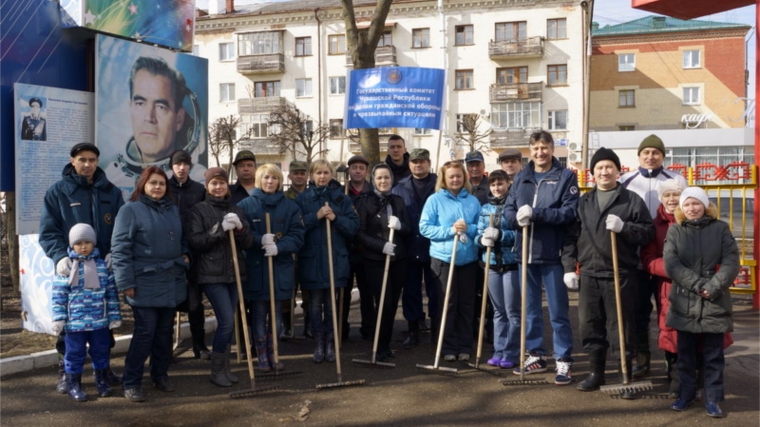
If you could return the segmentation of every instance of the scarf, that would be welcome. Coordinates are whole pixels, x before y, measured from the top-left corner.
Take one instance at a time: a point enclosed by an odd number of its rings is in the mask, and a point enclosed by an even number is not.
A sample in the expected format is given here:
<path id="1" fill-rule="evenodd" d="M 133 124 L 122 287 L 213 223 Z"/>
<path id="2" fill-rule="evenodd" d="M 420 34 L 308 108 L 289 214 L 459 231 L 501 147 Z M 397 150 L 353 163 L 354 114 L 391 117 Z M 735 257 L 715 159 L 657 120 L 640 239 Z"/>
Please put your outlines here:
<path id="1" fill-rule="evenodd" d="M 69 279 L 69 285 L 73 286 L 77 284 L 79 280 L 79 268 L 81 262 L 84 267 L 84 289 L 99 289 L 100 285 L 96 263 L 93 257 L 78 257 L 74 258 Z"/>

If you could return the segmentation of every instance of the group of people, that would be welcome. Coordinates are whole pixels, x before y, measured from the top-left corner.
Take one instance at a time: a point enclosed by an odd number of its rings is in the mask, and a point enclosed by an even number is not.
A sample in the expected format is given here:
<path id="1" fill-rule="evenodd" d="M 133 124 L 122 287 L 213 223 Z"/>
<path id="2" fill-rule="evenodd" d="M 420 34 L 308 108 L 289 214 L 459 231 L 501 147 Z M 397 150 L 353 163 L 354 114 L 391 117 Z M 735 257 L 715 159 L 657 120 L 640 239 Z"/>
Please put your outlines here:
<path id="1" fill-rule="evenodd" d="M 409 328 L 403 348 L 420 345 L 420 333 L 430 329 L 433 343 L 441 336 L 443 360 L 467 362 L 472 354 L 476 294 L 487 273 L 493 328 L 493 353 L 487 364 L 527 375 L 547 372 L 547 350 L 543 342 L 542 288 L 545 292 L 553 334 L 556 385 L 572 383 L 573 331 L 570 320 L 568 290 L 579 290 L 579 332 L 590 361 L 590 373 L 576 388 L 586 392 L 603 386 L 608 348 L 619 357 L 613 263 L 617 256 L 626 349 L 624 361 L 637 378 L 649 371 L 648 324 L 654 295 L 660 321 L 659 345 L 665 351 L 674 410 L 685 410 L 703 387 L 708 416 L 722 416 L 724 345 L 730 344 L 731 310 L 729 288 L 739 271 L 737 246 L 726 224 L 718 220 L 705 192 L 663 168 L 665 148 L 658 136 L 646 137 L 639 147 L 640 168 L 619 178 L 621 163 L 614 151 L 601 147 L 590 160 L 595 187 L 581 196 L 576 175 L 554 158 L 554 142 L 550 133 L 541 130 L 530 136 L 530 160 L 523 171 L 522 152 L 508 148 L 497 157 L 501 168 L 486 175 L 483 155 L 475 150 L 462 161 L 447 161 L 433 174 L 428 149 L 407 151 L 402 137 L 390 137 L 388 159 L 373 167 L 362 155 L 349 158 L 346 185 L 342 186 L 330 161 L 291 162 L 287 192 L 281 170 L 270 163 L 257 167 L 254 153 L 241 150 L 233 162 L 239 182 L 232 186 L 224 169 L 208 168 L 204 185 L 188 179 L 191 157 L 182 150 L 171 155 L 172 179 L 156 166 L 144 170 L 127 205 L 98 166 L 98 148 L 85 142 L 74 147 L 62 180 L 46 192 L 39 242 L 56 266 L 54 328 L 66 334 L 58 348 L 63 356 L 58 390 L 79 401 L 88 399 L 80 386 L 85 344 L 89 343 L 99 396 L 108 396 L 119 381 L 130 401 L 145 401 L 141 385 L 145 360 L 151 356 L 150 377 L 158 391 L 174 391 L 168 376 L 173 318 L 179 304 L 196 317 L 193 333 L 196 358 L 208 351 L 203 341 L 202 293 L 209 299 L 218 322 L 210 353 L 212 383 L 225 388 L 239 381 L 228 366 L 238 299 L 235 264 L 239 265 L 248 322 L 261 372 L 286 369 L 273 353 L 273 340 L 292 334 L 289 311 L 298 288 L 303 296 L 305 335 L 314 339 L 313 363 L 335 362 L 333 305 L 343 301 L 342 334 L 347 339 L 350 296 L 333 300 L 330 286 L 350 292 L 355 282 L 359 289 L 362 339 L 371 339 L 378 327 L 377 361 L 396 356 L 390 345 L 399 299 Z M 135 327 L 121 380 L 109 368 L 107 330 L 120 326 L 116 289 L 134 311 Z M 526 361 L 520 366 L 520 292 L 526 292 Z M 390 260 L 380 326 L 376 325 L 386 258 Z M 103 304 L 81 308 L 82 296 L 97 293 Z M 425 283 L 431 327 L 427 327 L 421 283 Z M 525 266 L 526 284 L 519 280 Z"/>

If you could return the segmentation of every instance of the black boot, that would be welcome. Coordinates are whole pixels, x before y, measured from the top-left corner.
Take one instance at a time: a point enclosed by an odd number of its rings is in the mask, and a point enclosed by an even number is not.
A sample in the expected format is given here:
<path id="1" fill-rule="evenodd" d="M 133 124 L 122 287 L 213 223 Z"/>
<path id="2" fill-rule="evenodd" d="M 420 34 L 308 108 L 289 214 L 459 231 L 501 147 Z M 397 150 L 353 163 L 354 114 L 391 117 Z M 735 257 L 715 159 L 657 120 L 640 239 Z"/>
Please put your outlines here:
<path id="1" fill-rule="evenodd" d="M 231 383 L 235 384 L 239 382 L 239 378 L 234 374 L 230 370 L 230 360 L 231 346 L 229 343 L 226 348 L 224 360 L 224 373 L 226 377 Z"/>
<path id="2" fill-rule="evenodd" d="M 109 385 L 113 387 L 114 386 L 116 386 L 121 385 L 122 381 L 121 377 L 117 376 L 113 371 L 109 364 L 109 366 L 105 368 L 105 378 Z M 110 358 L 110 353 L 109 355 L 109 360 Z"/>
<path id="3" fill-rule="evenodd" d="M 66 374 L 66 381 L 68 389 L 67 392 L 70 398 L 78 402 L 84 402 L 88 400 L 88 396 L 81 388 L 81 374 Z"/>
<path id="4" fill-rule="evenodd" d="M 635 392 L 629 389 L 620 392 L 620 398 L 628 400 L 632 400 L 636 398 Z M 631 375 L 632 359 L 627 357 L 626 362 L 628 376 L 629 381 L 630 383 Z M 620 377 L 621 384 L 625 384 L 625 379 L 623 374 L 622 365 L 619 373 Z"/>
<path id="5" fill-rule="evenodd" d="M 668 393 L 669 397 L 673 399 L 677 399 L 680 395 L 680 382 L 677 369 L 677 361 L 678 357 L 677 353 L 671 353 L 666 351 L 665 354 L 666 378 L 669 384 L 669 389 Z"/>
<path id="6" fill-rule="evenodd" d="M 63 359 L 59 359 L 58 366 L 58 376 L 57 385 L 56 389 L 58 393 L 66 394 L 68 389 L 66 378 L 65 368 L 65 364 Z"/>
<path id="7" fill-rule="evenodd" d="M 593 391 L 599 389 L 600 386 L 605 384 L 606 349 L 604 350 L 596 350 L 589 353 L 590 373 L 585 379 L 578 384 L 577 389 L 581 391 Z"/>
<path id="8" fill-rule="evenodd" d="M 313 362 L 318 364 L 323 362 L 325 358 L 325 347 L 324 334 L 321 330 L 316 330 L 313 334 L 315 342 L 315 347 L 312 359 Z"/>
<path id="9" fill-rule="evenodd" d="M 205 344 L 204 340 L 205 336 L 204 335 L 196 336 L 194 335 L 192 339 L 193 341 L 193 350 L 194 358 L 198 359 L 199 358 L 205 360 L 209 360 L 211 357 L 211 353 Z"/>
<path id="10" fill-rule="evenodd" d="M 229 357 L 228 353 L 223 353 L 211 352 L 211 373 L 210 378 L 211 382 L 218 386 L 223 387 L 231 387 L 232 383 L 225 374 L 225 358 Z"/>
<path id="11" fill-rule="evenodd" d="M 637 333 L 636 340 L 637 348 L 636 365 L 631 372 L 631 378 L 642 378 L 649 374 L 650 370 L 650 363 L 651 355 L 649 345 L 649 340 L 648 331 L 641 333 Z"/>
<path id="12" fill-rule="evenodd" d="M 96 369 L 94 373 L 96 387 L 98 391 L 99 397 L 108 397 L 112 395 L 112 390 L 109 385 L 106 379 L 105 369 L 98 370 Z"/>
<path id="13" fill-rule="evenodd" d="M 325 360 L 330 363 L 335 362 L 336 358 L 335 347 L 334 334 L 331 329 L 325 336 Z"/>
<path id="14" fill-rule="evenodd" d="M 408 349 L 415 347 L 420 344 L 419 331 L 419 321 L 412 321 L 408 322 L 409 328 L 409 334 L 403 343 L 403 348 Z"/>

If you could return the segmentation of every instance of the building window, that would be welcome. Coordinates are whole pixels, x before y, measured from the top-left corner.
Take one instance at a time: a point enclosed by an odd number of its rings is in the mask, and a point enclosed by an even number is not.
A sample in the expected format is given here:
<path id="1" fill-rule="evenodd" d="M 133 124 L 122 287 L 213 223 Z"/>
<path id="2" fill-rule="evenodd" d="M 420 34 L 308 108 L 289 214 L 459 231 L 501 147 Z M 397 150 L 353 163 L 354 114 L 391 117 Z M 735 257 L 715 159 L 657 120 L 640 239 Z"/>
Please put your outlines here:
<path id="1" fill-rule="evenodd" d="M 495 25 L 495 36 L 494 40 L 498 42 L 504 41 L 511 42 L 523 41 L 527 39 L 527 25 L 526 21 L 517 22 L 497 23 Z"/>
<path id="2" fill-rule="evenodd" d="M 432 134 L 432 130 L 428 128 L 415 128 L 414 130 L 414 134 L 417 135 L 430 135 Z"/>
<path id="3" fill-rule="evenodd" d="M 280 81 L 269 81 L 267 82 L 255 82 L 254 86 L 255 90 L 254 93 L 254 97 L 258 98 L 269 97 L 280 97 Z"/>
<path id="4" fill-rule="evenodd" d="M 633 131 L 635 130 L 635 126 L 631 125 L 620 125 L 622 126 L 618 126 L 619 131 Z"/>
<path id="5" fill-rule="evenodd" d="M 312 79 L 296 79 L 296 97 L 310 97 L 313 95 L 312 90 Z"/>
<path id="6" fill-rule="evenodd" d="M 311 37 L 299 37 L 295 39 L 295 56 L 308 56 L 312 55 L 312 48 Z"/>
<path id="7" fill-rule="evenodd" d="M 223 83 L 219 85 L 220 89 L 220 102 L 230 102 L 235 100 L 235 83 Z"/>
<path id="8" fill-rule="evenodd" d="M 219 61 L 229 61 L 235 59 L 234 47 L 234 43 L 231 42 L 227 43 L 219 43 Z"/>
<path id="9" fill-rule="evenodd" d="M 391 46 L 393 45 L 392 40 L 392 35 L 391 31 L 384 31 L 379 40 L 377 45 L 378 47 L 385 46 Z"/>
<path id="10" fill-rule="evenodd" d="M 554 110 L 548 112 L 548 130 L 567 130 L 567 118 L 568 110 Z"/>
<path id="11" fill-rule="evenodd" d="M 330 138 L 340 138 L 344 137 L 343 119 L 329 119 L 330 134 Z"/>
<path id="12" fill-rule="evenodd" d="M 512 103 L 500 103 L 491 105 L 491 122 L 493 127 L 502 129 L 517 128 L 541 128 L 541 102 L 514 102 Z"/>
<path id="13" fill-rule="evenodd" d="M 507 68 L 496 68 L 496 80 L 497 84 L 511 84 L 516 83 L 527 82 L 528 72 L 528 67 L 511 67 Z"/>
<path id="14" fill-rule="evenodd" d="M 700 105 L 700 87 L 683 87 L 683 105 Z"/>
<path id="15" fill-rule="evenodd" d="M 635 71 L 635 54 L 631 53 L 626 54 L 618 54 L 618 72 L 628 72 Z"/>
<path id="16" fill-rule="evenodd" d="M 345 94 L 345 90 L 346 78 L 345 76 L 339 76 L 335 77 L 330 77 L 330 94 L 333 95 Z"/>
<path id="17" fill-rule="evenodd" d="M 619 107 L 635 107 L 635 90 L 619 90 Z"/>
<path id="18" fill-rule="evenodd" d="M 567 85 L 567 64 L 562 64 L 560 65 L 548 65 L 547 68 L 548 85 Z"/>
<path id="19" fill-rule="evenodd" d="M 474 44 L 474 29 L 473 25 L 463 25 L 455 27 L 455 45 L 458 46 L 466 45 L 470 45 Z"/>
<path id="20" fill-rule="evenodd" d="M 271 31 L 269 32 L 259 32 L 238 34 L 238 55 L 241 56 L 283 53 L 282 48 L 282 31 Z"/>
<path id="21" fill-rule="evenodd" d="M 566 21 L 565 17 L 560 19 L 547 19 L 547 39 L 563 39 L 567 38 L 566 29 Z"/>
<path id="22" fill-rule="evenodd" d="M 701 68 L 700 55 L 700 50 L 684 50 L 683 53 L 683 69 L 697 68 Z"/>
<path id="23" fill-rule="evenodd" d="M 195 56 L 200 56 L 199 53 L 199 45 L 193 45 L 192 51 L 192 55 Z"/>
<path id="24" fill-rule="evenodd" d="M 328 36 L 328 54 L 333 55 L 341 55 L 346 53 L 346 39 L 345 35 L 341 34 L 339 35 L 332 35 Z"/>
<path id="25" fill-rule="evenodd" d="M 467 133 L 467 129 L 466 129 L 464 124 L 465 118 L 466 116 L 470 116 L 472 114 L 457 114 L 456 117 L 456 123 L 457 133 Z"/>
<path id="26" fill-rule="evenodd" d="M 264 138 L 269 136 L 268 131 L 269 114 L 255 114 L 253 115 L 245 115 L 241 116 L 243 134 L 248 135 L 252 138 Z"/>
<path id="27" fill-rule="evenodd" d="M 473 70 L 472 69 L 468 70 L 455 70 L 455 89 L 457 90 L 474 89 L 473 76 Z"/>
<path id="28" fill-rule="evenodd" d="M 412 29 L 413 43 L 413 48 L 423 48 L 430 47 L 430 28 L 422 28 L 420 29 Z"/>

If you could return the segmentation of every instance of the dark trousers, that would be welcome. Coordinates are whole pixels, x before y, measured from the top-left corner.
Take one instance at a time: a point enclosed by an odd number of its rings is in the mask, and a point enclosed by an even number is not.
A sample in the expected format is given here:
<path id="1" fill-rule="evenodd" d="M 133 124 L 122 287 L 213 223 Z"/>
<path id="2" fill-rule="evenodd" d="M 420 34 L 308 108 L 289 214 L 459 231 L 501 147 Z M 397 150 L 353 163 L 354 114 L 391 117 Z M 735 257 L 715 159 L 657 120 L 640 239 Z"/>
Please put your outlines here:
<path id="1" fill-rule="evenodd" d="M 697 370 L 701 370 L 704 374 L 704 400 L 711 402 L 720 402 L 724 400 L 723 372 L 725 367 L 724 348 L 724 333 L 706 333 L 696 334 L 678 330 L 677 335 L 678 358 L 677 366 L 680 383 L 680 397 L 688 401 L 695 399 L 698 386 Z M 703 359 L 700 367 L 698 363 L 698 354 L 701 348 Z"/>
<path id="2" fill-rule="evenodd" d="M 347 336 L 350 326 L 348 321 L 351 302 L 351 292 L 353 288 L 354 278 L 355 278 L 360 297 L 360 305 L 361 323 L 360 330 L 361 334 L 369 336 L 374 333 L 374 308 L 372 300 L 372 294 L 366 282 L 366 277 L 364 267 L 362 262 L 350 263 L 350 273 L 343 292 L 344 297 L 343 301 L 342 324 L 342 333 Z M 336 289 L 336 298 L 340 297 L 340 289 Z"/>
<path id="3" fill-rule="evenodd" d="M 176 307 L 139 307 L 131 306 L 134 317 L 134 333 L 125 360 L 125 366 L 123 378 L 123 385 L 124 389 L 140 388 L 142 380 L 145 362 L 150 356 L 150 376 L 154 382 L 168 377 L 168 370 L 172 357 L 172 346 L 173 324 L 176 311 Z"/>
<path id="4" fill-rule="evenodd" d="M 606 352 L 607 348 L 611 347 L 613 356 L 619 358 L 620 352 L 615 290 L 613 279 L 597 278 L 586 276 L 581 276 L 580 281 L 578 307 L 581 338 L 584 349 L 590 353 L 602 351 Z M 635 323 L 636 282 L 635 277 L 624 275 L 620 277 L 622 310 L 627 358 L 631 358 L 636 354 L 635 335 Z"/>
<path id="5" fill-rule="evenodd" d="M 66 347 L 66 353 L 64 357 L 65 367 L 66 373 L 73 374 L 82 374 L 87 352 L 87 345 L 89 342 L 89 354 L 91 358 L 93 369 L 98 370 L 104 369 L 109 366 L 110 348 L 110 336 L 108 327 L 90 331 L 70 332 L 65 335 Z"/>
<path id="6" fill-rule="evenodd" d="M 216 283 L 212 284 L 204 284 L 203 286 L 214 311 L 215 316 L 217 320 L 217 325 L 213 341 L 212 351 L 218 353 L 222 353 L 226 352 L 228 346 L 232 341 L 232 337 L 234 333 L 234 318 L 235 312 L 238 306 L 238 297 L 237 288 L 235 283 Z"/>
<path id="7" fill-rule="evenodd" d="M 470 353 L 472 349 L 473 332 L 472 328 L 475 296 L 475 287 L 473 283 L 476 277 L 478 266 L 476 262 L 454 267 L 445 327 L 442 350 L 442 355 L 454 355 L 462 353 Z M 438 293 L 438 313 L 439 318 L 436 323 L 439 327 L 442 323 L 442 317 L 450 264 L 437 259 L 432 259 L 431 266 Z"/>
<path id="8" fill-rule="evenodd" d="M 321 337 L 324 334 L 331 334 L 333 330 L 332 316 L 331 293 L 329 288 L 308 291 L 309 297 L 309 302 L 310 328 L 315 338 Z M 336 289 L 336 299 L 339 294 L 339 289 Z"/>
<path id="9" fill-rule="evenodd" d="M 402 294 L 403 316 L 409 322 L 413 322 L 426 319 L 423 307 L 422 283 L 424 277 L 425 289 L 428 299 L 428 313 L 430 318 L 435 320 L 438 316 L 438 297 L 437 288 L 430 262 L 421 262 L 408 260 L 407 267 L 407 275 Z M 440 298 L 443 298 L 442 293 Z"/>
<path id="10" fill-rule="evenodd" d="M 390 262 L 381 322 L 378 341 L 378 353 L 389 350 L 398 303 L 406 278 L 406 269 L 407 261 L 404 259 Z M 380 301 L 385 261 L 365 260 L 364 265 L 367 280 L 372 294 L 375 318 L 377 318 Z"/>
<path id="11" fill-rule="evenodd" d="M 638 347 L 640 351 L 645 353 L 649 353 L 649 334 L 651 314 L 653 310 L 652 298 L 658 299 L 656 279 L 655 281 L 651 275 L 644 271 L 638 269 L 637 274 L 637 294 L 636 298 L 635 327 Z"/>
<path id="12" fill-rule="evenodd" d="M 56 351 L 60 354 L 60 358 L 64 356 L 66 352 L 66 336 L 67 334 L 65 330 L 58 335 L 56 342 Z M 115 339 L 113 334 L 113 330 L 107 329 L 109 333 L 110 338 L 109 339 L 109 356 L 110 354 L 110 348 L 113 348 L 115 345 Z"/>

